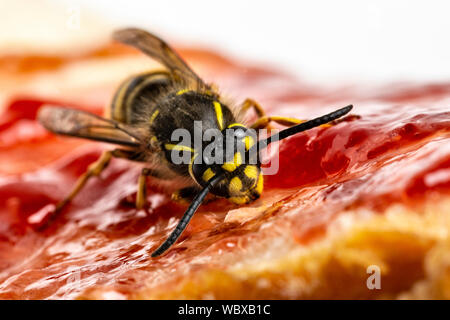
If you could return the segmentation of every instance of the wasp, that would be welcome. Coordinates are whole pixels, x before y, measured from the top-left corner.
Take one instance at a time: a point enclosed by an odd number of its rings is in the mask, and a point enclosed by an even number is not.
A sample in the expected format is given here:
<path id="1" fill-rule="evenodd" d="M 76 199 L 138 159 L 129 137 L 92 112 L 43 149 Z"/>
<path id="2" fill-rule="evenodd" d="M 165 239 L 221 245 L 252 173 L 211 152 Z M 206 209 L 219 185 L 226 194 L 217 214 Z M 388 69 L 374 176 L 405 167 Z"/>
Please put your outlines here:
<path id="1" fill-rule="evenodd" d="M 239 106 L 233 106 L 220 95 L 214 85 L 204 82 L 168 44 L 156 36 L 141 29 L 128 28 L 115 31 L 112 39 L 134 47 L 163 65 L 165 69 L 158 71 L 144 72 L 126 79 L 118 88 L 112 100 L 107 117 L 102 117 L 88 112 L 56 106 L 45 106 L 40 109 L 38 117 L 42 125 L 53 133 L 111 143 L 121 147 L 116 149 L 105 151 L 98 160 L 90 165 L 85 173 L 79 178 L 70 194 L 56 205 L 55 213 L 60 212 L 80 191 L 91 177 L 97 176 L 105 169 L 112 158 L 121 158 L 145 163 L 137 182 L 136 208 L 143 208 L 146 203 L 146 178 L 150 176 L 156 179 L 172 181 L 180 177 L 186 185 L 171 196 L 176 200 L 188 199 L 190 204 L 178 224 L 166 240 L 152 254 L 152 258 L 161 255 L 177 241 L 198 208 L 209 194 L 225 198 L 238 205 L 249 203 L 259 198 L 263 190 L 264 180 L 258 152 L 273 142 L 318 126 L 329 126 L 331 122 L 345 115 L 352 109 L 350 105 L 323 116 L 308 121 L 292 118 L 266 115 L 262 107 L 255 100 L 247 99 Z M 289 127 L 275 134 L 259 140 L 253 129 L 267 128 L 273 122 Z M 211 128 L 220 133 L 214 143 L 193 143 L 192 139 L 200 129 L 203 134 Z M 258 117 L 253 124 L 246 126 L 242 120 L 246 112 L 253 109 Z M 191 140 L 181 142 L 172 134 L 180 128 L 191 135 Z M 174 161 L 174 156 L 185 157 L 187 161 Z M 211 161 L 211 154 L 224 161 Z M 213 152 L 205 152 L 213 144 Z"/>

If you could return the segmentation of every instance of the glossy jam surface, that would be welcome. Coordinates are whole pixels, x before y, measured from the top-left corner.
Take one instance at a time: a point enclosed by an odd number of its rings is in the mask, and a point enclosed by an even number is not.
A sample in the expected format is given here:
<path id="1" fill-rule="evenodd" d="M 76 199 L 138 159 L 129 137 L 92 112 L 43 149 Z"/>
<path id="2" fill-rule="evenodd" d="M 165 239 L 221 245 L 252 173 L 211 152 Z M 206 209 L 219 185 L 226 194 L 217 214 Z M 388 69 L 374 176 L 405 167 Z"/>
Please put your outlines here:
<path id="1" fill-rule="evenodd" d="M 59 101 L 17 96 L 12 98 L 0 117 L 0 298 L 13 299 L 75 298 L 87 290 L 104 289 L 103 298 L 124 298 L 144 286 L 148 288 L 211 266 L 227 269 L 229 261 L 223 256 L 235 253 L 236 259 L 256 242 L 277 237 L 282 233 L 294 239 L 298 246 L 309 243 L 327 233 L 327 225 L 346 209 L 365 206 L 379 211 L 396 202 L 418 207 L 423 198 L 447 194 L 450 189 L 450 84 L 417 85 L 338 90 L 334 91 L 308 87 L 285 75 L 257 68 L 245 68 L 207 52 L 188 52 L 186 56 L 208 61 L 202 73 L 207 78 L 212 76 L 222 89 L 239 100 L 251 95 L 262 103 L 269 114 L 286 115 L 304 118 L 319 116 L 350 103 L 354 104 L 353 116 L 331 128 L 318 128 L 292 137 L 279 144 L 279 172 L 265 177 L 265 190 L 261 199 L 240 208 L 222 200 L 213 201 L 200 208 L 176 245 L 166 255 L 154 260 L 149 255 L 170 233 L 187 206 L 171 202 L 169 194 L 149 179 L 148 197 L 149 205 L 145 210 L 135 210 L 134 205 L 137 179 L 141 168 L 135 163 L 114 159 L 99 178 L 93 178 L 68 208 L 46 230 L 37 230 L 36 226 L 47 218 L 53 206 L 69 192 L 77 178 L 109 146 L 77 139 L 58 137 L 45 131 L 36 121 L 36 113 L 40 105 Z M 96 103 L 79 105 L 74 101 L 70 104 L 101 114 L 103 105 Z M 92 89 L 86 96 L 105 95 Z"/>

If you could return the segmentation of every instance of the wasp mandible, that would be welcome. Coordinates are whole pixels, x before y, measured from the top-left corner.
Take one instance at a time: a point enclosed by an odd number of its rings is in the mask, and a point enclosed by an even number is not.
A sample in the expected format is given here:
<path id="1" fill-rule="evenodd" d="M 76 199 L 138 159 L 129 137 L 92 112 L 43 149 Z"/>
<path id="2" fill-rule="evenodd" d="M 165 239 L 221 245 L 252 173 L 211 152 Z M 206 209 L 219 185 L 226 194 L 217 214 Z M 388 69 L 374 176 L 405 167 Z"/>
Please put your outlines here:
<path id="1" fill-rule="evenodd" d="M 113 157 L 143 162 L 149 165 L 140 172 L 135 207 L 142 208 L 146 201 L 146 178 L 150 176 L 156 179 L 169 180 L 183 178 L 189 185 L 172 194 L 174 199 L 190 199 L 190 205 L 176 227 L 167 239 L 152 253 L 152 257 L 159 256 L 175 243 L 208 193 L 225 198 L 236 204 L 245 204 L 258 199 L 263 190 L 263 180 L 259 151 L 275 141 L 315 127 L 325 125 L 345 115 L 352 109 L 351 105 L 315 119 L 307 121 L 293 118 L 266 115 L 262 107 L 252 99 L 245 100 L 239 107 L 237 111 L 224 100 L 213 86 L 204 82 L 183 60 L 176 52 L 157 36 L 140 29 L 130 28 L 114 32 L 113 39 L 136 48 L 163 65 L 166 69 L 162 71 L 147 72 L 130 77 L 121 84 L 113 97 L 108 119 L 83 111 L 54 106 L 44 106 L 39 113 L 39 120 L 46 128 L 54 133 L 116 144 L 122 148 L 105 151 L 99 159 L 88 167 L 87 171 L 79 178 L 71 193 L 56 206 L 55 213 L 60 212 L 64 206 L 74 198 L 92 176 L 98 176 L 105 168 Z M 191 141 L 181 143 L 174 140 L 172 132 L 182 129 L 194 136 L 199 122 L 203 133 L 212 128 L 220 133 L 219 138 L 214 144 L 214 152 L 224 161 L 212 162 L 205 153 L 208 144 L 193 145 Z M 290 127 L 259 141 L 253 129 L 266 128 L 272 121 Z M 243 115 L 252 108 L 258 116 L 257 121 L 248 127 L 242 123 Z M 173 154 L 187 156 L 189 161 L 181 163 L 173 161 Z M 225 143 L 226 137 L 231 137 L 232 144 Z"/>

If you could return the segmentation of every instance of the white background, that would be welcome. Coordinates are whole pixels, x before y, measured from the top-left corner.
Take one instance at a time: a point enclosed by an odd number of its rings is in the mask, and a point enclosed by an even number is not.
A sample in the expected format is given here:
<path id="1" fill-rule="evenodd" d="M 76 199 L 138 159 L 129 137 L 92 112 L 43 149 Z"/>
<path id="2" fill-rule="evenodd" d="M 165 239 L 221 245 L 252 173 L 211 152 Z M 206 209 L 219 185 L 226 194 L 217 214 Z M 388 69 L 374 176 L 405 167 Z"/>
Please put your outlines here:
<path id="1" fill-rule="evenodd" d="M 333 1 L 329 0 L 309 1 L 265 0 L 253 1 L 235 0 L 207 1 L 185 0 L 144 0 L 140 1 L 124 0 L 65 0 L 58 3 L 70 6 L 80 6 L 82 14 L 87 10 L 102 18 L 107 17 L 114 26 L 140 26 L 183 44 L 218 48 L 226 54 L 256 61 L 269 62 L 311 82 L 338 82 L 435 81 L 450 81 L 450 1 L 430 0 L 425 1 L 405 0 L 380 0 L 376 1 L 348 0 Z"/>

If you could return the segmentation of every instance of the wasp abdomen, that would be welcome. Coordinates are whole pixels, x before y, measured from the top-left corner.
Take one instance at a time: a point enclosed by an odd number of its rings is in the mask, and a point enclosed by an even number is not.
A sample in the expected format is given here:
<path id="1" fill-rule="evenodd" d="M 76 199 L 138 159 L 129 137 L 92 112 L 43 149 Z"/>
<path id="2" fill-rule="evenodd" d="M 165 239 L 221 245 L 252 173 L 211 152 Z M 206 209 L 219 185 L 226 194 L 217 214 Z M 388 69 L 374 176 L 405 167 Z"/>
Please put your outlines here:
<path id="1" fill-rule="evenodd" d="M 173 86 L 173 82 L 170 76 L 167 72 L 156 72 L 144 73 L 130 78 L 123 82 L 118 89 L 115 94 L 111 104 L 110 115 L 112 119 L 125 124 L 136 124 L 141 123 L 146 116 L 153 111 L 160 100 L 166 95 L 168 90 Z"/>

